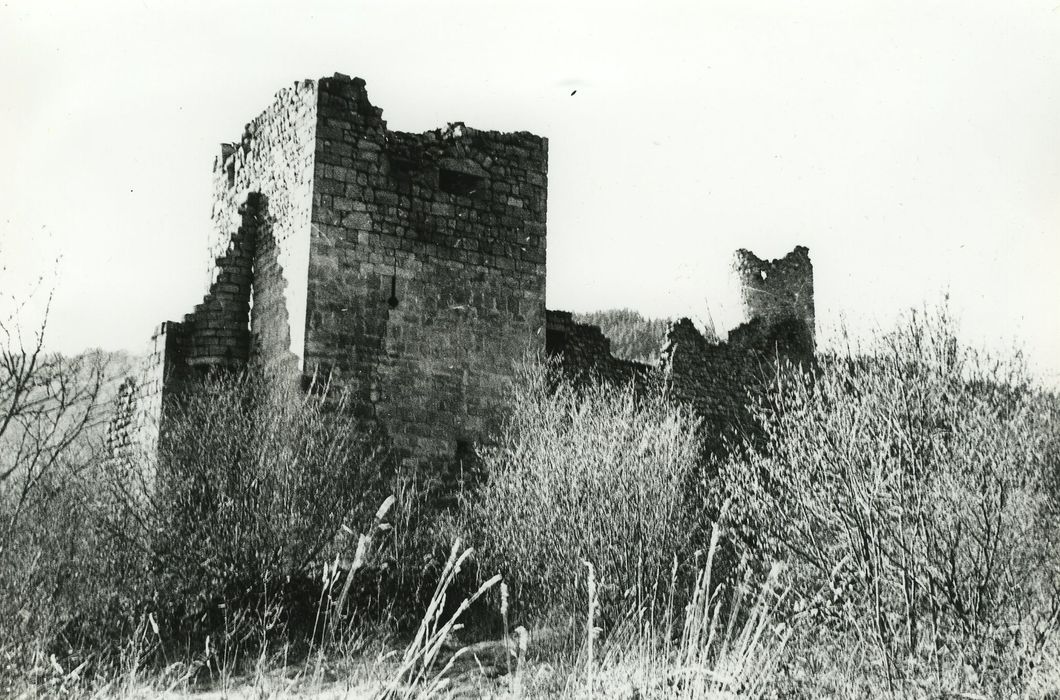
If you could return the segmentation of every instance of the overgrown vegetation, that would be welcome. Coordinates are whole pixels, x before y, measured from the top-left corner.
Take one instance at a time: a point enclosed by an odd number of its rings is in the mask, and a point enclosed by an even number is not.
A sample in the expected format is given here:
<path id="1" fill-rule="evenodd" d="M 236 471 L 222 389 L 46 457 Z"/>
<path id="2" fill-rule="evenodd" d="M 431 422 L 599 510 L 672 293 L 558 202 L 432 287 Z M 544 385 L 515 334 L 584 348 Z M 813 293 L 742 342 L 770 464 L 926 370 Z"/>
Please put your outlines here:
<path id="1" fill-rule="evenodd" d="M 325 387 L 304 393 L 294 383 L 253 371 L 236 375 L 222 374 L 205 377 L 181 400 L 168 407 L 157 462 L 145 455 L 130 466 L 138 472 L 108 479 L 114 504 L 104 524 L 126 555 L 136 557 L 146 573 L 152 607 L 162 627 L 186 635 L 201 627 L 201 636 L 216 630 L 223 623 L 210 618 L 222 610 L 257 610 L 262 615 L 270 594 L 280 601 L 298 604 L 297 593 L 345 540 L 343 526 L 349 534 L 369 517 L 385 496 L 383 458 L 378 442 L 357 423 L 348 407 L 348 394 Z"/>
<path id="2" fill-rule="evenodd" d="M 373 435 L 352 418 L 339 391 L 299 391 L 254 374 L 213 376 L 172 410 L 157 459 L 106 463 L 75 401 L 61 422 L 53 409 L 18 413 L 6 434 L 0 517 L 0 644 L 2 693 L 124 695 L 250 683 L 261 698 L 318 690 L 388 697 L 442 696 L 454 690 L 532 697 L 984 697 L 1037 697 L 1060 689 L 1060 532 L 1060 400 L 1031 383 L 1017 360 L 995 361 L 964 347 L 945 312 L 916 316 L 864 348 L 821 357 L 816 368 L 780 367 L 751 406 L 754 427 L 720 464 L 704 464 L 704 424 L 669 399 L 662 380 L 639 392 L 624 386 L 570 385 L 553 366 L 529 360 L 519 368 L 504 429 L 481 453 L 459 500 L 432 475 L 393 467 Z M 15 380 L 0 378 L 2 411 L 34 404 L 11 401 Z M 52 434 L 50 424 L 73 428 L 69 441 L 32 443 Z M 28 366 L 12 344 L 2 372 Z M 52 372 L 22 386 L 62 386 Z"/>
<path id="3" fill-rule="evenodd" d="M 5 579 L 4 607 L 21 623 L 3 647 L 13 665 L 36 664 L 54 654 L 103 674 L 120 659 L 121 646 L 149 623 L 152 654 L 166 659 L 176 648 L 203 649 L 199 663 L 207 663 L 233 645 L 245 645 L 263 629 L 314 624 L 313 603 L 320 591 L 318 567 L 349 544 L 343 532 L 354 533 L 383 499 L 383 458 L 373 437 L 360 428 L 346 409 L 346 395 L 325 390 L 307 392 L 255 373 L 210 375 L 199 382 L 183 401 L 170 406 L 157 455 L 134 455 L 110 460 L 99 444 L 81 444 L 77 454 L 90 460 L 57 464 L 30 491 L 32 499 L 4 500 L 6 569 L 20 576 Z M 31 518 L 14 516 L 27 511 L 28 500 Z"/>
<path id="4" fill-rule="evenodd" d="M 516 606 L 527 614 L 575 611 L 585 599 L 584 561 L 592 562 L 603 585 L 604 618 L 611 623 L 630 603 L 647 604 L 643 596 L 666 590 L 674 558 L 686 563 L 695 549 L 702 548 L 709 523 L 704 518 L 705 496 L 696 468 L 701 449 L 698 420 L 686 409 L 669 402 L 661 381 L 638 395 L 631 386 L 594 385 L 579 387 L 558 375 L 558 368 L 523 362 L 510 397 L 512 414 L 496 445 L 483 450 L 485 484 L 467 495 L 466 528 L 481 545 L 485 570 L 502 572 L 515 594 Z"/>
<path id="5" fill-rule="evenodd" d="M 905 692 L 929 687 L 954 693 L 972 687 L 1006 695 L 1019 690 L 1042 661 L 1042 654 L 1056 634 L 1060 602 L 1060 522 L 1056 517 L 1056 493 L 1047 485 L 1057 477 L 1056 398 L 1034 389 L 1018 360 L 993 361 L 961 345 L 946 310 L 908 317 L 900 327 L 878 339 L 868 352 L 826 357 L 819 372 L 809 374 L 790 367 L 778 375 L 773 391 L 755 402 L 752 413 L 763 435 L 734 454 L 720 479 L 744 511 L 744 539 L 756 555 L 768 554 L 789 562 L 798 603 L 815 622 L 802 630 L 817 656 L 842 656 L 841 649 L 858 649 L 858 681 Z"/>
<path id="6" fill-rule="evenodd" d="M 85 512 L 77 489 L 71 484 L 84 480 L 95 464 L 95 455 L 84 441 L 100 421 L 99 399 L 104 390 L 107 358 L 99 353 L 88 353 L 71 359 L 45 350 L 44 339 L 48 304 L 45 304 L 44 321 L 34 328 L 23 327 L 17 314 L 0 321 L 0 620 L 0 672 L 5 676 L 29 667 L 32 660 L 25 650 L 41 639 L 52 639 L 58 632 L 83 556 L 83 538 L 75 527 Z"/>

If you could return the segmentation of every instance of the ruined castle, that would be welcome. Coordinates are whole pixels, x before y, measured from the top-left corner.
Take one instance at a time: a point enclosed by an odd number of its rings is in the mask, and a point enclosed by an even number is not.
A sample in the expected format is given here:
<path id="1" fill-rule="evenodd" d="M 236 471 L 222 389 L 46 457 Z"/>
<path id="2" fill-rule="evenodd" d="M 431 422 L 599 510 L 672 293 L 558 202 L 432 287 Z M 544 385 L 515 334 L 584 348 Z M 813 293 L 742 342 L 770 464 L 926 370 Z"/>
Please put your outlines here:
<path id="1" fill-rule="evenodd" d="M 652 370 L 663 374 L 675 398 L 691 405 L 719 435 L 743 415 L 748 393 L 777 355 L 807 360 L 815 352 L 812 268 L 807 249 L 799 247 L 780 260 L 764 261 L 747 251 L 737 251 L 734 269 L 741 282 L 746 320 L 723 343 L 706 339 L 687 318 L 671 325 L 658 369 L 615 358 L 600 328 L 575 323 L 570 313 L 545 309 L 548 139 L 526 133 L 483 131 L 457 124 L 420 134 L 388 130 L 380 109 L 370 103 L 363 79 L 336 76 L 299 82 L 278 92 L 271 105 L 246 126 L 238 142 L 222 144 L 214 165 L 213 225 L 208 290 L 202 302 L 180 320 L 159 325 L 142 369 L 123 384 L 109 435 L 113 451 L 155 448 L 166 402 L 183 383 L 209 370 L 259 363 L 293 378 L 328 377 L 353 391 L 355 411 L 384 429 L 397 453 L 412 462 L 451 457 L 491 434 L 502 419 L 514 361 L 533 348 L 558 357 L 564 370 L 626 382 Z"/>

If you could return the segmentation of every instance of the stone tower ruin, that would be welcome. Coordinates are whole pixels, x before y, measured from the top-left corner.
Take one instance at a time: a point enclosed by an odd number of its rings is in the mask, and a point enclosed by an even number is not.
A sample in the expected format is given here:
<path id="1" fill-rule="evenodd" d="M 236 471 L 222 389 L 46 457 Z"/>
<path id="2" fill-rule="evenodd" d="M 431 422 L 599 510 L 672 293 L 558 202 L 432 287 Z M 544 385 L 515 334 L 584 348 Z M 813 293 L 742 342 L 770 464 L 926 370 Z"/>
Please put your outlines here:
<path id="1" fill-rule="evenodd" d="M 761 259 L 751 252 L 742 248 L 736 252 L 733 266 L 740 285 L 745 321 L 749 322 L 758 319 L 767 324 L 788 324 L 794 333 L 808 332 L 808 349 L 812 353 L 815 341 L 815 318 L 813 290 L 813 271 L 808 249 L 803 246 L 798 246 L 781 259 L 769 261 Z"/>
<path id="2" fill-rule="evenodd" d="M 207 294 L 191 313 L 158 327 L 142 369 L 123 384 L 109 435 L 114 452 L 156 449 L 165 403 L 188 381 L 215 368 L 239 369 L 255 362 L 293 380 L 324 376 L 352 390 L 356 413 L 384 428 L 397 453 L 414 462 L 448 457 L 486 437 L 499 426 L 514 362 L 530 349 L 561 356 L 564 368 L 577 375 L 593 374 L 612 380 L 634 380 L 654 369 L 613 357 L 600 329 L 575 323 L 570 313 L 545 309 L 546 220 L 548 141 L 531 133 L 483 131 L 456 124 L 419 134 L 389 130 L 380 109 L 370 103 L 363 80 L 340 75 L 288 86 L 246 127 L 238 141 L 222 145 L 214 165 L 213 225 Z M 672 325 L 660 368 L 673 384 L 675 394 L 710 420 L 727 421 L 740 410 L 763 357 L 780 352 L 803 358 L 813 353 L 812 269 L 806 249 L 799 247 L 785 259 L 768 263 L 740 250 L 736 268 L 743 281 L 749 320 L 724 343 L 709 342 L 686 318 Z"/>

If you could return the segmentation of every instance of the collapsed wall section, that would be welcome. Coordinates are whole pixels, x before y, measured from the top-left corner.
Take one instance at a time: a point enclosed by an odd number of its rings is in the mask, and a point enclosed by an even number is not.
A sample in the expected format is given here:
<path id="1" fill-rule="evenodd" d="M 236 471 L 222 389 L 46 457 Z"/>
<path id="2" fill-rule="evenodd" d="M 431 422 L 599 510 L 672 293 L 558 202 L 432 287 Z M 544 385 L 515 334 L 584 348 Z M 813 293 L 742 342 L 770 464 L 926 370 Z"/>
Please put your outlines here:
<path id="1" fill-rule="evenodd" d="M 576 383 L 588 380 L 633 385 L 639 390 L 645 388 L 652 377 L 659 378 L 672 399 L 691 408 L 703 421 L 705 442 L 709 449 L 716 452 L 722 449 L 726 440 L 748 426 L 750 415 L 747 409 L 750 398 L 765 388 L 779 358 L 801 359 L 801 347 L 791 347 L 782 338 L 771 334 L 774 330 L 787 328 L 785 324 L 770 326 L 757 319 L 732 331 L 728 342 L 706 337 L 687 317 L 671 323 L 661 349 L 659 364 L 653 366 L 614 357 L 611 353 L 610 341 L 597 326 L 576 323 L 569 312 L 548 310 L 547 353 L 558 359 L 564 375 Z"/>
<path id="2" fill-rule="evenodd" d="M 120 387 L 106 437 L 109 456 L 121 462 L 149 463 L 157 453 L 163 416 L 165 388 L 181 381 L 186 369 L 186 338 L 182 323 L 164 322 L 153 333 L 147 353 L 134 373 L 125 379 Z"/>
<path id="3" fill-rule="evenodd" d="M 251 332 L 255 357 L 266 365 L 284 364 L 295 371 L 302 368 L 308 276 L 317 111 L 317 83 L 306 79 L 278 92 L 271 105 L 246 126 L 239 142 L 223 145 L 214 165 L 213 235 L 210 250 L 209 286 L 216 282 L 219 269 L 211 263 L 232 247 L 234 230 L 243 225 L 244 208 L 253 196 L 260 198 L 252 204 L 260 218 L 256 225 L 259 233 L 253 261 L 254 307 Z"/>
<path id="4" fill-rule="evenodd" d="M 563 371 L 576 381 L 592 378 L 641 386 L 652 373 L 661 378 L 672 399 L 688 406 L 703 420 L 706 447 L 717 454 L 724 450 L 726 442 L 751 426 L 749 403 L 766 389 L 781 361 L 809 365 L 814 360 L 814 318 L 812 266 L 807 248 L 799 246 L 781 260 L 764 261 L 745 249 L 736 253 L 734 270 L 742 287 L 746 322 L 729 332 L 727 342 L 704 336 L 687 317 L 670 324 L 657 366 L 651 367 L 613 357 L 609 341 L 598 327 L 576 324 L 568 312 L 548 311 L 548 354 L 559 357 Z"/>
<path id="5" fill-rule="evenodd" d="M 187 380 L 214 369 L 238 369 L 245 366 L 250 356 L 250 304 L 254 279 L 253 269 L 258 239 L 263 231 L 268 232 L 265 200 L 260 195 L 252 194 L 240 209 L 240 226 L 230 238 L 227 249 L 215 260 L 213 280 L 202 302 L 180 322 L 167 321 L 161 324 L 152 336 L 150 346 L 137 371 L 125 379 L 119 390 L 114 414 L 108 427 L 108 447 L 111 455 L 123 460 L 140 459 L 152 460 L 157 452 L 166 403 L 179 393 Z"/>
<path id="6" fill-rule="evenodd" d="M 139 369 L 123 383 L 108 430 L 108 441 L 113 458 L 153 458 L 157 451 L 164 409 L 186 380 L 214 368 L 242 368 L 253 356 L 265 364 L 283 364 L 296 370 L 301 355 L 304 327 L 316 121 L 316 85 L 306 80 L 279 92 L 270 106 L 246 126 L 239 144 L 224 144 L 214 166 L 214 196 L 207 291 L 203 299 L 181 322 L 164 322 L 152 337 L 151 346 Z"/>
<path id="7" fill-rule="evenodd" d="M 578 382 L 588 379 L 597 379 L 614 383 L 642 382 L 652 368 L 643 363 L 617 358 L 611 353 L 611 343 L 598 326 L 577 323 L 570 312 L 548 310 L 547 317 L 546 353 L 550 356 L 559 358 L 563 370 L 573 381 Z"/>
<path id="8" fill-rule="evenodd" d="M 726 440 L 733 438 L 748 425 L 750 417 L 747 407 L 751 396 L 764 387 L 777 355 L 769 351 L 768 346 L 754 347 L 741 343 L 712 341 L 706 338 L 689 319 L 683 318 L 671 324 L 661 353 L 660 370 L 674 399 L 689 406 L 704 422 L 704 438 L 709 449 L 716 452 L 722 450 Z"/>
<path id="9" fill-rule="evenodd" d="M 250 356 L 250 305 L 254 282 L 254 263 L 259 229 L 264 225 L 264 197 L 252 193 L 240 210 L 240 226 L 230 237 L 227 249 L 214 263 L 213 281 L 202 302 L 184 317 L 185 354 L 183 360 L 189 367 L 204 370 L 215 368 L 239 369 L 245 366 Z"/>
<path id="10" fill-rule="evenodd" d="M 318 81 L 319 94 L 305 349 L 306 371 L 333 378 L 353 390 L 358 410 L 387 429 L 398 451 L 413 461 L 451 456 L 498 428 L 515 362 L 529 349 L 544 347 L 547 166 L 547 140 L 530 134 L 480 131 L 459 124 L 418 135 L 388 130 L 380 109 L 370 104 L 363 80 L 338 76 Z"/>

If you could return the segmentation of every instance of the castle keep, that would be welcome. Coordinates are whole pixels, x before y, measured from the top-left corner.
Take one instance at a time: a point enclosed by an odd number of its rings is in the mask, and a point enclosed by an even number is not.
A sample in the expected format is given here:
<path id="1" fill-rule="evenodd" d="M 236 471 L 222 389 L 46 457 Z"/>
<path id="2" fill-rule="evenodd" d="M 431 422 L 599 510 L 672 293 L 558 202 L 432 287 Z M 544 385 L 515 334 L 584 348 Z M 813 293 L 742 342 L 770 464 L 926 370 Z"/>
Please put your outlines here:
<path id="1" fill-rule="evenodd" d="M 384 428 L 398 453 L 411 462 L 451 457 L 498 427 L 515 361 L 533 348 L 559 356 L 568 372 L 628 382 L 650 368 L 612 357 L 608 341 L 597 327 L 576 324 L 569 313 L 545 310 L 548 140 L 531 134 L 482 131 L 457 124 L 420 134 L 388 130 L 380 109 L 370 103 L 363 79 L 336 76 L 300 82 L 279 92 L 270 106 L 246 126 L 238 142 L 223 144 L 214 164 L 213 226 L 208 290 L 202 302 L 181 320 L 164 322 L 156 331 L 142 370 L 123 384 L 110 436 L 113 450 L 155 449 L 165 401 L 186 381 L 213 368 L 240 368 L 255 362 L 292 378 L 328 377 L 353 391 L 357 413 Z M 806 248 L 800 247 L 781 260 L 763 261 L 746 251 L 737 252 L 736 270 L 742 282 L 747 320 L 723 343 L 708 341 L 686 318 L 671 326 L 660 367 L 677 396 L 721 429 L 739 416 L 763 363 L 779 353 L 802 359 L 813 354 L 812 268 Z"/>

